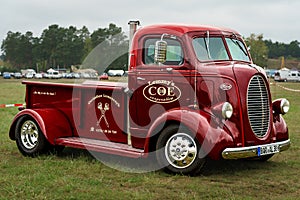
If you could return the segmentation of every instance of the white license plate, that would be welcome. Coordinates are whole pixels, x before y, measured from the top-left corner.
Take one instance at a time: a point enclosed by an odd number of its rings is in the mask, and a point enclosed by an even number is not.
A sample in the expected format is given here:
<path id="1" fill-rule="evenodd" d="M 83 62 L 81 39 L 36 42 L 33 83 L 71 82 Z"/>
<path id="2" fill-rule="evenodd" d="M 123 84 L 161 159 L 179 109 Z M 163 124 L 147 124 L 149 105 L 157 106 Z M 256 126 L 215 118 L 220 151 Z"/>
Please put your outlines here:
<path id="1" fill-rule="evenodd" d="M 260 156 L 267 155 L 277 153 L 280 151 L 279 146 L 280 145 L 274 145 L 270 144 L 272 145 L 266 145 L 258 147 L 257 152 L 259 157 Z"/>

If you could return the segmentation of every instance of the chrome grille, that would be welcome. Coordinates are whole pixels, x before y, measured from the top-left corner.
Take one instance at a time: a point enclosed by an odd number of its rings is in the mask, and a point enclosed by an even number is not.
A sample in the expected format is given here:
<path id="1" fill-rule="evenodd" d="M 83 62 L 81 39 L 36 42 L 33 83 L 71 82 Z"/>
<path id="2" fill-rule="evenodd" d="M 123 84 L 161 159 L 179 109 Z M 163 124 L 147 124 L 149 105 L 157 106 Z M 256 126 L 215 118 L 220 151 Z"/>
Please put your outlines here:
<path id="1" fill-rule="evenodd" d="M 256 75 L 251 78 L 251 79 L 249 83 L 247 95 L 247 102 L 248 116 L 252 130 L 256 136 L 260 138 L 265 136 L 267 134 L 269 125 L 270 115 L 270 110 L 269 112 L 270 107 L 269 102 L 269 94 L 264 80 L 260 75 Z"/>

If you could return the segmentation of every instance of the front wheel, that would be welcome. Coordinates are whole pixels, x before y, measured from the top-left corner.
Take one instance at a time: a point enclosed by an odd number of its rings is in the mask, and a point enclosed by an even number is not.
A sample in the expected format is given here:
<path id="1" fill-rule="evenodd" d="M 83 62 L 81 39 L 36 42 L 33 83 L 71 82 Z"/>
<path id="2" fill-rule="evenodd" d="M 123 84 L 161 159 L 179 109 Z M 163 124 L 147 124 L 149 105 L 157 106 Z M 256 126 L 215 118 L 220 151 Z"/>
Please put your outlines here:
<path id="1" fill-rule="evenodd" d="M 200 172 L 201 168 L 205 162 L 205 158 L 201 158 L 200 153 L 201 148 L 199 142 L 192 135 L 189 130 L 185 127 L 180 127 L 177 125 L 170 125 L 163 130 L 160 135 L 157 142 L 156 149 L 157 149 L 156 154 L 158 162 L 162 168 L 168 172 L 175 173 L 194 175 Z"/>
<path id="2" fill-rule="evenodd" d="M 46 139 L 39 126 L 35 120 L 28 116 L 22 116 L 18 121 L 16 125 L 15 133 L 16 139 L 16 143 L 19 150 L 23 155 L 28 156 L 34 157 L 41 153 L 43 153 L 47 150 L 48 144 L 47 140 Z"/>

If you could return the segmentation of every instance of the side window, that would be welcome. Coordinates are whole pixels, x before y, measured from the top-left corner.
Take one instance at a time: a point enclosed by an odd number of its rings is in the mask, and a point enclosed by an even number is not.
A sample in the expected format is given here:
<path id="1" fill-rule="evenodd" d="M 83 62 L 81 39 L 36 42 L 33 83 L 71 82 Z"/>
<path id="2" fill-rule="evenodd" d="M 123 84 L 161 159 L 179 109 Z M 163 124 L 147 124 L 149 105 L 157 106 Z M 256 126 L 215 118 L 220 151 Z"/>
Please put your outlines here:
<path id="1" fill-rule="evenodd" d="M 183 64 L 183 53 L 181 45 L 179 41 L 178 40 L 165 38 L 164 40 L 167 42 L 167 54 L 166 58 L 167 58 L 165 63 L 162 64 L 166 65 L 179 65 Z M 156 41 L 161 40 L 158 38 L 150 38 L 145 41 L 143 49 L 143 63 L 149 65 L 154 64 L 154 53 L 155 45 Z"/>

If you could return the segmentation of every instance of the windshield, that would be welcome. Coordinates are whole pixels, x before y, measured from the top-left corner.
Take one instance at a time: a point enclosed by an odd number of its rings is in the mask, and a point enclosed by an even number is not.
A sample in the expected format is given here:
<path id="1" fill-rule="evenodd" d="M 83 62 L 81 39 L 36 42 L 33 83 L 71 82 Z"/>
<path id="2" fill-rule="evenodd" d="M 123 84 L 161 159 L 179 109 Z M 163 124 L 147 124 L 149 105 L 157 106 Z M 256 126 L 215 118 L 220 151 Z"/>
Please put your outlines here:
<path id="1" fill-rule="evenodd" d="M 229 60 L 228 53 L 227 55 L 226 49 L 224 45 L 223 41 L 221 37 L 211 37 L 209 38 L 195 38 L 193 41 L 193 46 L 196 54 L 199 60 L 203 61 L 214 60 Z"/>
<path id="2" fill-rule="evenodd" d="M 227 44 L 231 54 L 233 60 L 238 60 L 245 61 L 249 62 L 250 60 L 249 55 L 248 57 L 247 51 L 243 43 L 240 40 L 229 38 L 224 39 L 226 40 Z"/>
<path id="3" fill-rule="evenodd" d="M 222 60 L 230 60 L 230 58 L 226 50 L 222 37 L 210 37 L 208 38 L 202 37 L 200 38 L 194 38 L 192 44 L 197 57 L 200 61 L 210 61 L 215 60 L 213 61 Z M 247 51 L 244 45 L 240 40 L 229 38 L 225 38 L 226 42 L 232 58 L 234 60 L 238 60 L 250 62 L 250 58 L 248 56 Z"/>

